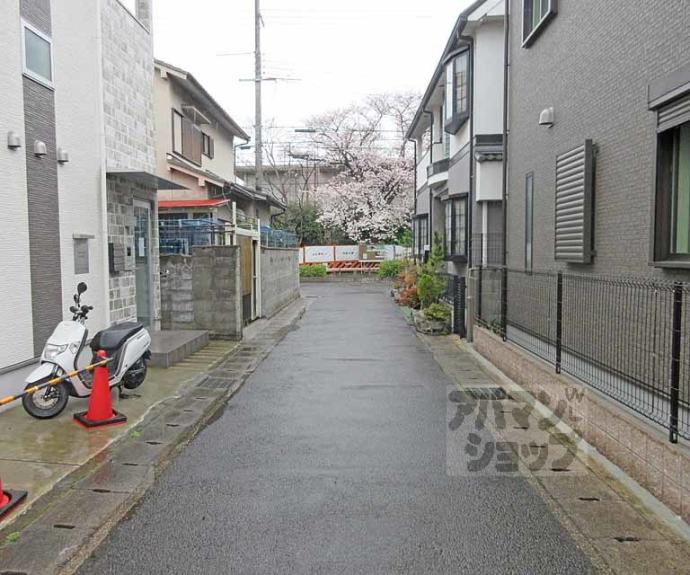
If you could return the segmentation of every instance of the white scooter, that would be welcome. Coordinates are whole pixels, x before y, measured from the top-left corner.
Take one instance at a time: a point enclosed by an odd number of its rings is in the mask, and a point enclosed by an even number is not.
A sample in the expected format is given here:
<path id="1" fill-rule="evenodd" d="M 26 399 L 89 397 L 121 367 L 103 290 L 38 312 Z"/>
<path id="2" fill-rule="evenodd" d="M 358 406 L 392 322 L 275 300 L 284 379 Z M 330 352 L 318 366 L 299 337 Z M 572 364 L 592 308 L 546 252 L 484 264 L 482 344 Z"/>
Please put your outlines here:
<path id="1" fill-rule="evenodd" d="M 68 308 L 73 315 L 72 321 L 64 321 L 59 323 L 45 345 L 41 358 L 41 364 L 26 378 L 27 388 L 84 367 L 96 360 L 96 351 L 103 349 L 112 360 L 108 365 L 110 387 L 118 387 L 122 397 L 122 386 L 128 389 L 135 389 L 143 383 L 147 370 L 147 362 L 150 358 L 150 335 L 141 323 L 132 322 L 120 323 L 97 333 L 90 342 L 91 353 L 81 353 L 86 350 L 88 331 L 84 324 L 93 306 L 81 305 L 81 296 L 87 289 L 86 283 L 79 282 L 74 299 L 75 305 Z M 23 406 L 30 415 L 39 419 L 47 419 L 59 415 L 66 407 L 69 397 L 87 397 L 91 394 L 92 372 L 84 372 L 73 376 L 60 384 L 47 386 L 23 398 Z"/>

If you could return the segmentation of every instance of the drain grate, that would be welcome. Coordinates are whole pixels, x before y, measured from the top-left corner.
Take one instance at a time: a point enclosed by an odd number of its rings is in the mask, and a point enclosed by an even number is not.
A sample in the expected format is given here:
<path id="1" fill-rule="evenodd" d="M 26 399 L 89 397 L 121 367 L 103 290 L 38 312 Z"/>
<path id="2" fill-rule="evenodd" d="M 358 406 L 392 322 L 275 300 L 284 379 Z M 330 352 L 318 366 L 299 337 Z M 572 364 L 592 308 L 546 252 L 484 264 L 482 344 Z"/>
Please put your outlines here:
<path id="1" fill-rule="evenodd" d="M 197 384 L 197 388 L 212 389 L 222 389 L 231 387 L 238 379 L 234 377 L 225 377 L 209 376 Z"/>
<path id="2" fill-rule="evenodd" d="M 111 490 L 102 488 L 95 488 L 90 491 L 92 491 L 96 493 L 111 493 Z"/>
<path id="3" fill-rule="evenodd" d="M 581 501 L 590 502 L 598 502 L 601 500 L 597 497 L 591 497 L 585 496 L 587 497 L 581 497 L 577 498 Z"/>
<path id="4" fill-rule="evenodd" d="M 632 536 L 618 536 L 614 537 L 615 540 L 621 543 L 634 542 L 639 542 L 640 538 Z"/>
<path id="5" fill-rule="evenodd" d="M 60 529 L 71 530 L 75 528 L 75 526 L 70 524 L 54 524 L 53 527 L 57 529 Z"/>
<path id="6" fill-rule="evenodd" d="M 480 387 L 478 388 L 465 388 L 463 391 L 473 398 L 479 400 L 500 400 L 511 399 L 508 393 L 501 387 Z"/>

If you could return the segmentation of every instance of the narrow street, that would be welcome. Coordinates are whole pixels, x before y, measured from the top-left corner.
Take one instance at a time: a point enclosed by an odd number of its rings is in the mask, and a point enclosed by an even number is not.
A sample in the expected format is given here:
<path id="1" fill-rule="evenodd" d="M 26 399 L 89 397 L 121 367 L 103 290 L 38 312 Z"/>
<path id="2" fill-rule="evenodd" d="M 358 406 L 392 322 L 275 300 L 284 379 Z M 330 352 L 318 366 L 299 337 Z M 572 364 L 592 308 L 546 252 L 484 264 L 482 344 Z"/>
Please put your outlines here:
<path id="1" fill-rule="evenodd" d="M 448 473 L 447 452 L 449 379 L 391 302 L 383 285 L 330 284 L 303 285 L 309 308 L 300 322 L 260 365 L 220 418 L 207 427 L 179 456 L 134 509 L 82 567 L 80 573 L 368 573 L 592 573 L 592 565 L 526 478 L 478 474 L 455 477 Z"/>

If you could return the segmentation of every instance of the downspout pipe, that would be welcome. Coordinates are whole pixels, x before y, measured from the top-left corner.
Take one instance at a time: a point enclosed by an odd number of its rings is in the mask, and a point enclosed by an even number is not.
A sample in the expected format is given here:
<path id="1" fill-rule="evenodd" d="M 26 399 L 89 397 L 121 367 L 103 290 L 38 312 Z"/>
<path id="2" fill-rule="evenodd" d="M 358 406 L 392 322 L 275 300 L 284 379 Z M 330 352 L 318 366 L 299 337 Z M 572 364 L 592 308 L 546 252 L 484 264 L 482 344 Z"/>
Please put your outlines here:
<path id="1" fill-rule="evenodd" d="M 427 223 L 427 244 L 432 248 L 433 238 L 433 194 L 430 186 L 428 190 L 429 200 L 429 207 Z M 434 119 L 433 112 L 426 110 L 422 111 L 430 117 L 430 144 L 429 155 L 430 165 L 434 164 L 433 163 L 434 137 Z M 424 254 L 422 258 L 424 261 Z"/>
<path id="2" fill-rule="evenodd" d="M 469 53 L 469 84 L 468 88 L 469 100 L 469 141 L 470 149 L 469 153 L 470 163 L 468 208 L 467 215 L 468 220 L 467 225 L 467 269 L 471 268 L 473 260 L 472 256 L 473 250 L 472 244 L 473 232 L 475 185 L 475 169 L 474 146 L 474 88 L 475 50 L 473 37 L 460 35 L 458 39 L 468 44 Z"/>
<path id="3" fill-rule="evenodd" d="M 504 0 L 504 83 L 503 106 L 503 143 L 502 186 L 502 270 L 501 293 L 501 317 L 502 337 L 505 342 L 507 338 L 507 314 L 508 308 L 507 295 L 508 283 L 507 260 L 507 210 L 508 188 L 508 143 L 509 129 L 508 125 L 509 117 L 509 82 L 510 52 L 509 48 L 510 42 L 510 0 Z"/>

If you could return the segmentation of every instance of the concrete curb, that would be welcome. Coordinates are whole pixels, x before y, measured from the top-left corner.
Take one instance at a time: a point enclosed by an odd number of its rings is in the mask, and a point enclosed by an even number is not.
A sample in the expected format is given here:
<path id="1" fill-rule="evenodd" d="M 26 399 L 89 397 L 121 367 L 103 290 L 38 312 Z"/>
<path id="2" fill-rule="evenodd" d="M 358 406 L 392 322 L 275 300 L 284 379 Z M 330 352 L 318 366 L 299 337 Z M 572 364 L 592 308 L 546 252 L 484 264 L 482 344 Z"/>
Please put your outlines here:
<path id="1" fill-rule="evenodd" d="M 157 478 L 201 431 L 222 413 L 228 401 L 237 394 L 249 377 L 303 315 L 308 306 L 300 299 L 293 302 L 268 321 L 261 331 L 244 341 L 217 361 L 209 370 L 192 379 L 185 392 L 153 406 L 133 429 L 61 481 L 12 524 L 0 530 L 0 563 L 4 571 L 21 573 L 66 575 L 74 573 L 115 527 L 141 499 Z M 78 521 L 79 504 L 86 498 L 97 499 L 100 493 L 117 501 L 95 525 L 83 527 Z M 74 521 L 55 522 L 55 517 L 69 516 L 71 509 L 75 517 Z M 16 543 L 6 539 L 10 532 L 19 534 Z M 51 537 L 59 529 L 60 536 Z"/>

